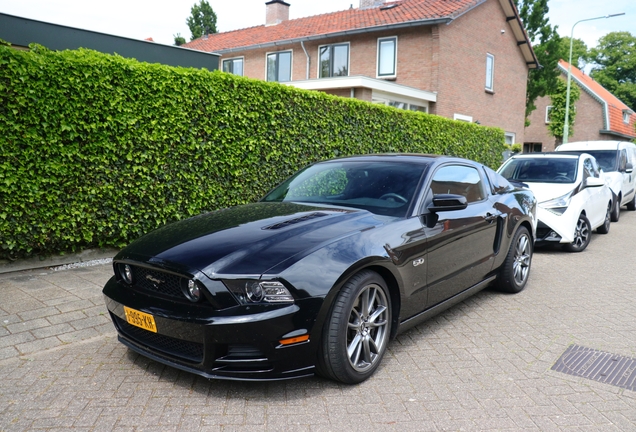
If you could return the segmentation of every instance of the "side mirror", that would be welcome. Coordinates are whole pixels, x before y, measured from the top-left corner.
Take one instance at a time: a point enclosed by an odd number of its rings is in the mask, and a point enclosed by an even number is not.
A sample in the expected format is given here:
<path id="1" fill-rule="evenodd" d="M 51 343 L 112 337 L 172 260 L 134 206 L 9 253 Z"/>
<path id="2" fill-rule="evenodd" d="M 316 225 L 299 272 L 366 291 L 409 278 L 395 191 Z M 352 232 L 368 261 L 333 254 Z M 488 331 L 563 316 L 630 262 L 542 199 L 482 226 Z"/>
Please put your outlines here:
<path id="1" fill-rule="evenodd" d="M 632 163 L 627 162 L 625 172 L 628 173 L 632 173 L 633 171 L 633 167 Z"/>
<path id="2" fill-rule="evenodd" d="M 467 200 L 465 196 L 453 194 L 438 194 L 433 196 L 432 205 L 428 206 L 428 210 L 434 213 L 442 211 L 447 211 L 462 210 L 467 207 Z"/>
<path id="3" fill-rule="evenodd" d="M 606 184 L 602 178 L 588 177 L 585 181 L 585 187 L 600 187 Z"/>

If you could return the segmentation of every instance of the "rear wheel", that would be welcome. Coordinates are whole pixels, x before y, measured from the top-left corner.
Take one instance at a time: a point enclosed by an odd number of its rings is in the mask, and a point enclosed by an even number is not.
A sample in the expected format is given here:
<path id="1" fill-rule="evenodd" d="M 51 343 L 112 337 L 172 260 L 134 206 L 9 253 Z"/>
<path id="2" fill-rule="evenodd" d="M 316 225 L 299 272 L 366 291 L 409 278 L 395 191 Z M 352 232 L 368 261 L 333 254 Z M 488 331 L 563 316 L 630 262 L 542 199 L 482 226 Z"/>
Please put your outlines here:
<path id="1" fill-rule="evenodd" d="M 585 215 L 581 214 L 577 222 L 575 229 L 574 236 L 574 240 L 572 243 L 564 245 L 564 249 L 571 252 L 580 252 L 584 250 L 588 245 L 590 241 L 591 237 L 591 225 L 589 221 Z"/>
<path id="2" fill-rule="evenodd" d="M 391 307 L 389 291 L 383 279 L 374 271 L 366 270 L 355 275 L 343 286 L 332 307 L 324 328 L 317 363 L 317 372 L 321 375 L 348 384 L 360 383 L 370 377 L 378 367 L 385 353 L 389 339 L 391 327 Z"/>
<path id="3" fill-rule="evenodd" d="M 528 279 L 532 259 L 533 247 L 531 238 L 527 228 L 521 226 L 516 232 L 505 260 L 501 268 L 497 283 L 497 288 L 501 291 L 509 293 L 518 293 L 524 289 Z"/>
<path id="4" fill-rule="evenodd" d="M 602 225 L 597 228 L 597 232 L 601 234 L 605 234 L 609 233 L 611 220 L 612 206 L 612 205 L 611 201 L 608 205 L 605 218 L 603 225 Z"/>
<path id="5" fill-rule="evenodd" d="M 618 222 L 620 218 L 620 210 L 621 196 L 618 196 L 613 206 L 611 216 L 611 221 L 614 222 Z"/>

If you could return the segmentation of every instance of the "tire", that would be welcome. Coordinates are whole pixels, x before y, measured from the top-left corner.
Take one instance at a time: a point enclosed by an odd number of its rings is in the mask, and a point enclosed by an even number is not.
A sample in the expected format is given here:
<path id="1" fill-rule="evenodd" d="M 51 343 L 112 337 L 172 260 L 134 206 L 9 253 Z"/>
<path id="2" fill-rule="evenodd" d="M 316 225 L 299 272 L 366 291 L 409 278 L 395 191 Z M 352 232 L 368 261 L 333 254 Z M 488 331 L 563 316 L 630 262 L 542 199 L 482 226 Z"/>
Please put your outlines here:
<path id="1" fill-rule="evenodd" d="M 356 384 L 368 379 L 378 367 L 386 351 L 391 331 L 391 304 L 389 291 L 383 279 L 375 271 L 363 270 L 345 283 L 333 304 L 323 330 L 322 340 L 320 345 L 317 364 L 317 373 L 323 376 L 347 384 Z M 371 307 L 364 307 L 365 303 Z"/>
<path id="2" fill-rule="evenodd" d="M 510 293 L 517 293 L 523 290 L 526 286 L 529 275 L 531 265 L 533 250 L 532 240 L 526 227 L 521 226 L 517 231 L 514 236 L 507 255 L 501 267 L 496 286 L 499 291 Z"/>
<path id="3" fill-rule="evenodd" d="M 620 218 L 620 209 L 621 205 L 620 204 L 621 200 L 621 196 L 618 196 L 616 200 L 612 209 L 611 216 L 611 221 L 614 222 L 618 222 Z"/>
<path id="4" fill-rule="evenodd" d="M 566 251 L 573 252 L 582 252 L 588 245 L 590 241 L 591 237 L 591 225 L 589 221 L 585 215 L 582 213 L 577 221 L 577 224 L 575 228 L 574 240 L 572 243 L 564 245 L 563 247 Z"/>
<path id="5" fill-rule="evenodd" d="M 597 229 L 597 233 L 602 234 L 608 234 L 610 229 L 611 221 L 612 205 L 611 201 L 608 205 L 603 225 L 599 226 Z"/>
<path id="6" fill-rule="evenodd" d="M 636 193 L 634 197 L 627 205 L 626 204 L 627 209 L 631 211 L 635 211 L 636 209 Z"/>

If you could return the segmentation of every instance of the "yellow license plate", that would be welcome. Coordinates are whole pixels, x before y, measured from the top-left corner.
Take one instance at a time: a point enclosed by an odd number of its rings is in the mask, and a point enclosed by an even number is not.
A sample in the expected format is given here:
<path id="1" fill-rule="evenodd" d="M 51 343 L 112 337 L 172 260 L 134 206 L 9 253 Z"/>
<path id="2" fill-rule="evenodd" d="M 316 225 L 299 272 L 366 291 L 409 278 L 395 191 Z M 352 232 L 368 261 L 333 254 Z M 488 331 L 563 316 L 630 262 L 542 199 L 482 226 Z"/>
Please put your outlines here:
<path id="1" fill-rule="evenodd" d="M 126 317 L 127 322 L 130 324 L 152 332 L 157 332 L 157 330 L 154 318 L 152 315 L 133 309 L 124 306 L 124 310 Z"/>

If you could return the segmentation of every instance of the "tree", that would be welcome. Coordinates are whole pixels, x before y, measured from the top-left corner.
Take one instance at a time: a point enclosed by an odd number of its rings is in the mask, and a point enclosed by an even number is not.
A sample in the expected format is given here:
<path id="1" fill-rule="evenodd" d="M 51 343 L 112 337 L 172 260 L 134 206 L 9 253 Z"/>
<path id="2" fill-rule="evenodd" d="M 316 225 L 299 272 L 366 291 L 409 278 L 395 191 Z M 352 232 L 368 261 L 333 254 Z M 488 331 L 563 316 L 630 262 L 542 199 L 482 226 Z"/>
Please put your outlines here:
<path id="1" fill-rule="evenodd" d="M 186 40 L 180 34 L 180 33 L 175 34 L 177 35 L 173 35 L 174 39 L 174 45 L 176 46 L 180 46 L 186 43 Z"/>
<path id="2" fill-rule="evenodd" d="M 550 95 L 552 107 L 549 113 L 549 120 L 548 129 L 550 134 L 556 138 L 557 145 L 562 143 L 565 120 L 565 111 L 567 95 L 567 85 L 565 77 L 557 79 L 556 88 Z M 574 127 L 576 113 L 575 104 L 580 96 L 580 89 L 572 80 L 570 92 L 568 120 L 569 128 L 569 135 L 572 136 L 574 132 L 573 125 Z M 569 43 L 568 48 L 569 51 Z"/>
<path id="3" fill-rule="evenodd" d="M 526 119 L 536 107 L 534 103 L 538 97 L 546 96 L 555 90 L 558 82 L 559 72 L 557 66 L 561 56 L 560 49 L 561 39 L 557 32 L 557 26 L 551 26 L 547 15 L 549 11 L 548 0 L 514 0 L 529 38 L 534 45 L 534 50 L 541 68 L 529 70 L 527 86 L 526 105 Z"/>
<path id="4" fill-rule="evenodd" d="M 595 80 L 612 93 L 632 109 L 636 109 L 636 37 L 628 32 L 612 32 L 607 34 L 600 39 L 597 47 L 590 50 L 591 61 L 596 64 L 592 69 L 591 75 Z"/>
<path id="5" fill-rule="evenodd" d="M 580 39 L 574 38 L 572 46 L 572 65 L 582 70 L 589 62 L 589 53 L 588 48 L 584 41 Z M 560 52 L 560 56 L 563 60 L 568 61 L 569 55 L 570 41 L 570 37 L 561 37 Z"/>
<path id="6" fill-rule="evenodd" d="M 201 37 L 205 34 L 217 33 L 216 23 L 217 17 L 212 8 L 206 0 L 200 0 L 199 4 L 194 4 L 191 9 L 191 16 L 187 18 L 186 22 L 191 32 L 191 40 L 193 40 Z"/>

